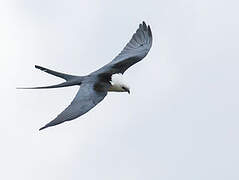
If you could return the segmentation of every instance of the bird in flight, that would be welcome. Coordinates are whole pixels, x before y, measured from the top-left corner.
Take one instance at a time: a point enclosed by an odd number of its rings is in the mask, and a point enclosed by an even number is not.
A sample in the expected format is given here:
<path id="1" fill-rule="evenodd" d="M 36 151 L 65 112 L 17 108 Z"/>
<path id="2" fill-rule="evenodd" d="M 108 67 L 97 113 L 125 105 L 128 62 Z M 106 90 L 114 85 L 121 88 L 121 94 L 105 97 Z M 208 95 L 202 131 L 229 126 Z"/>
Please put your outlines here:
<path id="1" fill-rule="evenodd" d="M 130 67 L 136 63 L 142 60 L 148 53 L 152 45 L 152 33 L 149 25 L 147 26 L 144 22 L 139 25 L 139 27 L 133 35 L 130 41 L 126 45 L 119 55 L 117 56 L 110 62 L 99 69 L 85 76 L 77 76 L 58 72 L 36 65 L 35 68 L 39 69 L 45 72 L 63 79 L 65 80 L 65 82 L 55 85 L 41 87 L 21 88 L 18 89 L 38 89 L 57 88 L 70 86 L 79 85 L 80 87 L 76 95 L 70 105 L 53 120 L 48 123 L 44 126 L 39 129 L 40 130 L 63 123 L 63 122 L 70 121 L 77 118 L 86 113 L 91 109 L 96 106 L 99 102 L 103 100 L 109 91 L 120 92 L 126 92 L 131 93 L 129 88 L 124 82 L 115 81 L 113 76 L 117 74 L 123 74 Z"/>

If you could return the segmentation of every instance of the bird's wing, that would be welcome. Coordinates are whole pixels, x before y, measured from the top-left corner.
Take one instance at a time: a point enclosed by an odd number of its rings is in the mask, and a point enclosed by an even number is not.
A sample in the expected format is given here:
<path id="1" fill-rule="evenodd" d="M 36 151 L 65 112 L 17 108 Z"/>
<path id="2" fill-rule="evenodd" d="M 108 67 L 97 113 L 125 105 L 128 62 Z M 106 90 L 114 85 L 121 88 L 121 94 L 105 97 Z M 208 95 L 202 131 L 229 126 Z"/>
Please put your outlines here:
<path id="1" fill-rule="evenodd" d="M 54 126 L 63 122 L 72 120 L 84 114 L 94 107 L 95 106 L 101 101 L 102 101 L 107 94 L 107 90 L 103 90 L 102 88 L 99 90 L 98 91 L 96 87 L 97 83 L 88 82 L 86 83 L 83 82 L 80 87 L 75 97 L 69 106 L 52 121 L 45 125 L 44 127 L 40 128 L 40 130 L 47 128 L 51 126 Z"/>
<path id="2" fill-rule="evenodd" d="M 144 21 L 143 23 L 139 25 L 139 27 L 130 40 L 118 56 L 114 58 L 111 62 L 107 64 L 98 70 L 92 73 L 93 74 L 110 73 L 108 74 L 122 73 L 122 74 L 131 66 L 143 59 L 148 53 L 152 45 L 152 33 L 149 25 L 147 26 Z"/>

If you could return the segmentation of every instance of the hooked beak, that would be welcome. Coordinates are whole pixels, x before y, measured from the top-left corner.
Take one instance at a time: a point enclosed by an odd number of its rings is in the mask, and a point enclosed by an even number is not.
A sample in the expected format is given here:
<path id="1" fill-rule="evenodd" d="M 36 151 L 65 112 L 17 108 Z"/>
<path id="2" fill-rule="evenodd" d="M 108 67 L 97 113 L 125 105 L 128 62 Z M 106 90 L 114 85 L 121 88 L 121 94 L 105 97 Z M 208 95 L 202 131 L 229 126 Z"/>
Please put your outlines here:
<path id="1" fill-rule="evenodd" d="M 125 91 L 129 93 L 127 94 L 130 94 L 130 90 L 128 89 Z"/>
<path id="2" fill-rule="evenodd" d="M 129 88 L 123 87 L 121 88 L 125 91 L 123 92 L 128 92 L 129 95 L 130 93 L 130 92 Z"/>

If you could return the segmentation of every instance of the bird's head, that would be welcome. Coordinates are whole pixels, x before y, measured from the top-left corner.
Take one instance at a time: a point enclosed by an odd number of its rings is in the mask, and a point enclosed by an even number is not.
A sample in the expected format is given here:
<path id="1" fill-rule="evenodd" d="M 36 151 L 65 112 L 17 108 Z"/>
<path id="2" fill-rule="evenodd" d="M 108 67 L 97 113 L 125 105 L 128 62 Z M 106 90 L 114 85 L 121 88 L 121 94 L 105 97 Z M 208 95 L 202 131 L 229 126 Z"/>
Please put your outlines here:
<path id="1" fill-rule="evenodd" d="M 130 89 L 128 85 L 123 81 L 122 76 L 123 75 L 116 74 L 112 76 L 111 85 L 111 86 L 108 91 L 121 92 L 128 92 L 130 95 Z"/>

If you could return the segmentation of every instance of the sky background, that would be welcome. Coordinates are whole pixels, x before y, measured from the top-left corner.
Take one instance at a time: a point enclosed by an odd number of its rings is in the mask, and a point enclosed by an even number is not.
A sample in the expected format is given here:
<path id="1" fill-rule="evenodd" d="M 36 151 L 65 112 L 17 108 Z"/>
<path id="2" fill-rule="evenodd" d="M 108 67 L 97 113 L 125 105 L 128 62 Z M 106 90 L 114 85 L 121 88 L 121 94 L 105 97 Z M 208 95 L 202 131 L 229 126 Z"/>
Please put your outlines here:
<path id="1" fill-rule="evenodd" d="M 0 179 L 39 180 L 45 179 L 70 180 L 146 180 L 203 180 L 239 180 L 239 114 L 239 87 L 238 83 L 239 51 L 238 45 L 239 39 L 238 2 L 234 0 L 180 0 L 156 1 L 122 0 L 118 1 L 104 0 L 40 0 L 1 0 L 0 5 L 0 56 L 1 90 L 0 97 L 1 115 L 0 138 L 1 145 L 0 152 Z M 78 87 L 72 87 L 48 90 L 15 90 L 16 86 L 35 86 L 55 84 L 62 80 L 33 68 L 35 64 L 63 72 L 81 75 L 86 75 L 112 60 L 124 47 L 143 20 L 151 26 L 154 40 L 151 50 L 145 59 L 128 70 L 124 75 L 131 88 L 131 94 L 121 93 L 111 93 L 98 105 L 88 113 L 78 119 L 39 132 L 38 129 L 53 119 L 70 103 L 77 91 Z"/>

